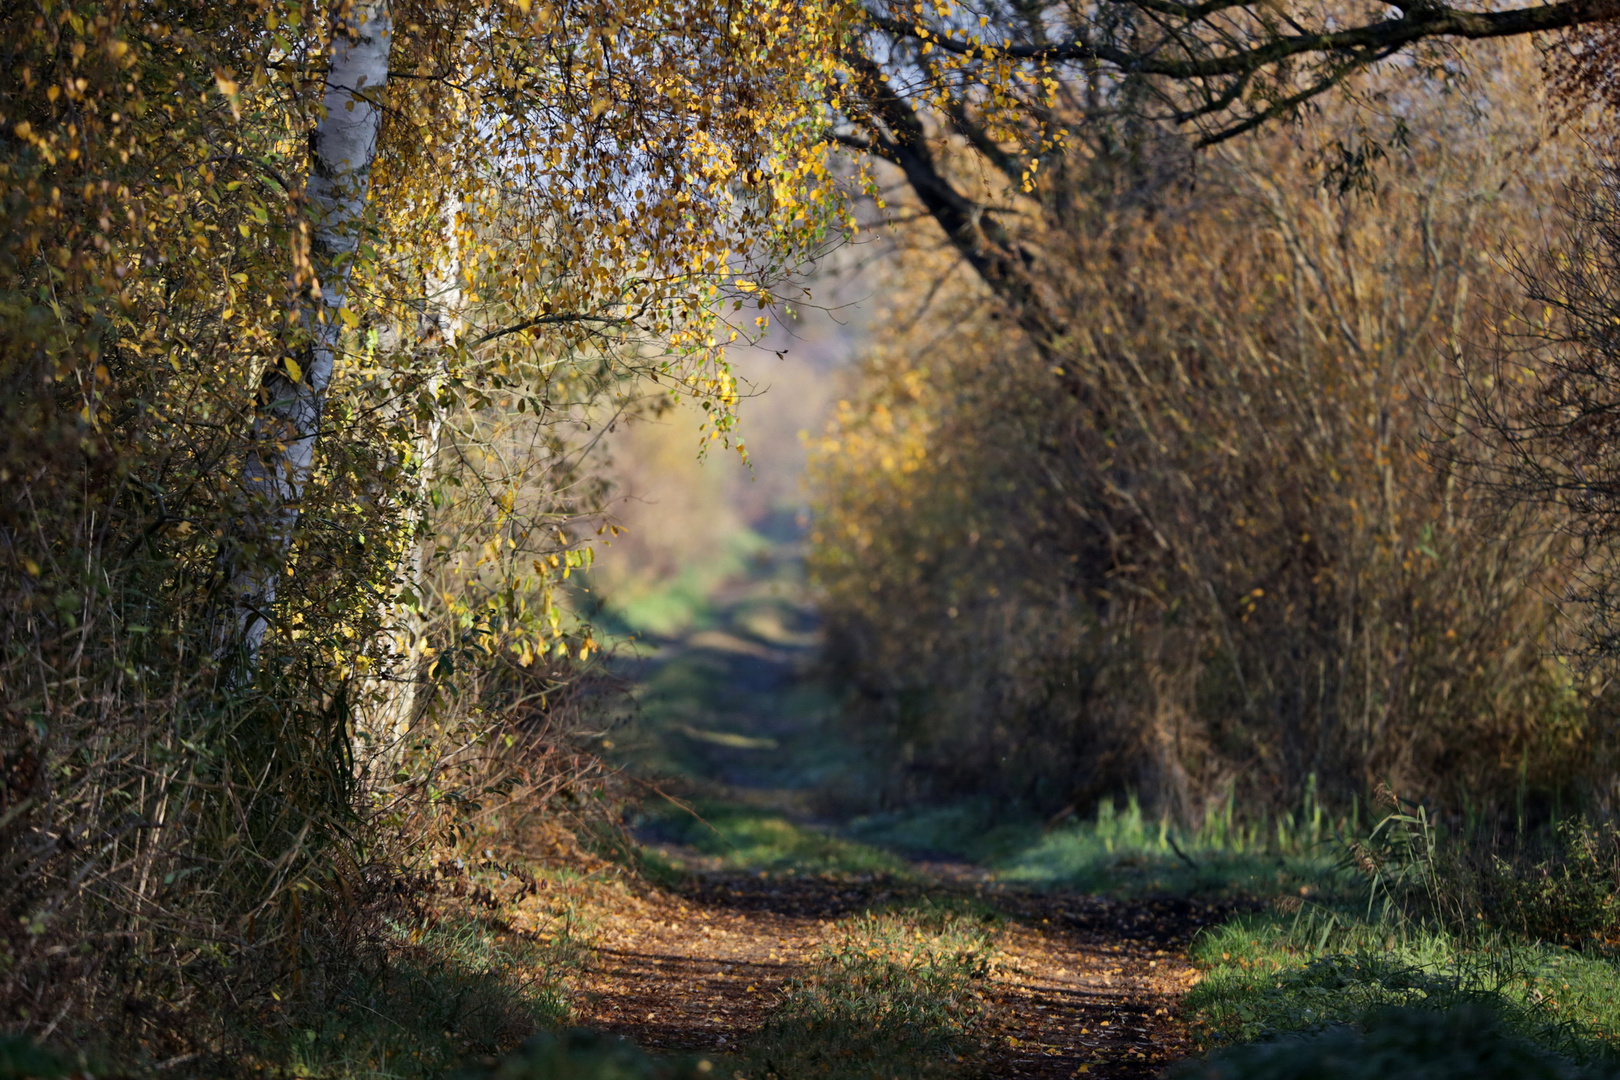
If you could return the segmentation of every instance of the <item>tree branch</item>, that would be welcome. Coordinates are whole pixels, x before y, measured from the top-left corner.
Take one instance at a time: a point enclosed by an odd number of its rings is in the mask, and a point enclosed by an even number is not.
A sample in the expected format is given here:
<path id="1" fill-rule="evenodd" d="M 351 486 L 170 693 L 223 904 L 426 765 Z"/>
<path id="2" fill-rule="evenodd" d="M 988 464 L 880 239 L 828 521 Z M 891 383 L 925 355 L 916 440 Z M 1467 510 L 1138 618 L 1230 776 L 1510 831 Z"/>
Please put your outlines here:
<path id="1" fill-rule="evenodd" d="M 1555 3 L 1491 12 L 1469 12 L 1439 4 L 1408 4 L 1400 17 L 1336 31 L 1304 32 L 1271 38 L 1256 46 L 1207 57 L 1164 58 L 1156 47 L 1137 52 L 1109 43 L 1088 41 L 1079 36 L 1055 45 L 991 45 L 940 34 L 930 28 L 868 11 L 871 25 L 891 34 L 926 41 L 943 50 L 965 56 L 1056 63 L 1100 61 L 1130 73 L 1189 80 L 1239 76 L 1303 55 L 1349 52 L 1383 54 L 1429 38 L 1456 38 L 1474 40 L 1523 35 L 1584 25 L 1620 17 L 1620 0 L 1561 0 Z M 1210 13 L 1254 5 L 1211 4 L 1188 6 L 1151 0 L 1115 0 L 1151 11 L 1183 15 L 1189 24 L 1203 21 Z"/>
<path id="2" fill-rule="evenodd" d="M 604 326 L 619 326 L 628 325 L 629 320 L 609 317 L 578 314 L 548 314 L 534 317 L 500 329 L 487 332 L 468 342 L 468 348 L 474 348 L 498 339 L 542 326 L 575 323 L 594 323 Z"/>

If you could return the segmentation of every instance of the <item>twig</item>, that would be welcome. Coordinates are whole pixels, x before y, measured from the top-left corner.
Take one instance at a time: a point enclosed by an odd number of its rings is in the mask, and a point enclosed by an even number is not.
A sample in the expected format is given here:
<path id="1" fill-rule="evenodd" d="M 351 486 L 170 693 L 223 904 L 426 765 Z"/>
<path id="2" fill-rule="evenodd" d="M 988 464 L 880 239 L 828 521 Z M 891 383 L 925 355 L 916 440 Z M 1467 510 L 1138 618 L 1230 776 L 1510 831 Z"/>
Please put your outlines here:
<path id="1" fill-rule="evenodd" d="M 1173 833 L 1167 832 L 1166 837 L 1170 846 L 1176 855 L 1192 869 L 1196 871 L 1201 871 L 1201 865 L 1194 860 L 1183 851 L 1179 845 Z"/>

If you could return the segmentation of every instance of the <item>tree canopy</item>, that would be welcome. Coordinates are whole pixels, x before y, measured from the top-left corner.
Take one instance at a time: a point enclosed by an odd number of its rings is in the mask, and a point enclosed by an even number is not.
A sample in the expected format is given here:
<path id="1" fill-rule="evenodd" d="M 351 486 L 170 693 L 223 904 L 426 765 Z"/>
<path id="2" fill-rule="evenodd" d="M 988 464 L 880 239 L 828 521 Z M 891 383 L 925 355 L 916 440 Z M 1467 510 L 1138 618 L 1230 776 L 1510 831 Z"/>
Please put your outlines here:
<path id="1" fill-rule="evenodd" d="M 920 3 L 897 1 L 866 6 L 863 33 L 852 42 L 834 138 L 846 147 L 890 164 L 960 254 L 1038 342 L 1069 333 L 1042 291 L 1039 247 L 1007 224 L 1011 216 L 1062 213 L 1078 160 L 1131 160 L 1142 185 L 1154 171 L 1185 167 L 1189 153 L 1299 115 L 1326 93 L 1355 86 L 1357 77 L 1382 65 L 1410 66 L 1443 83 L 1461 74 L 1459 46 L 1471 41 L 1540 34 L 1560 71 L 1610 55 L 1605 34 L 1620 9 L 1607 0 L 1581 0 L 1480 10 L 1437 3 L 1308 5 L 1160 0 L 1104 0 L 1100 2 Z M 1402 134 L 1401 107 L 1383 110 L 1386 129 L 1341 139 L 1345 168 L 1354 173 Z"/>

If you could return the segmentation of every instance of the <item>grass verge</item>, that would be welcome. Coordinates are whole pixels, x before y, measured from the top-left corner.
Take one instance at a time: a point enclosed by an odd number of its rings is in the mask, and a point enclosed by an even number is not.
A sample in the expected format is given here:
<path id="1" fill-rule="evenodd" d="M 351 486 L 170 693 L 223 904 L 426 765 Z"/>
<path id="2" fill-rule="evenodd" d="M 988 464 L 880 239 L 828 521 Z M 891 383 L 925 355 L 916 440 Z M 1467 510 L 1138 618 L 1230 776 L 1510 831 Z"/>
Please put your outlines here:
<path id="1" fill-rule="evenodd" d="M 491 892 L 474 890 L 439 905 L 440 909 L 386 920 L 373 941 L 333 951 L 300 969 L 298 978 L 267 995 L 251 1012 L 225 1009 L 211 1018 L 190 1017 L 197 1050 L 177 1060 L 106 1058 L 93 1046 L 37 1045 L 25 1038 L 0 1039 L 0 1080 L 87 1076 L 184 1078 L 241 1075 L 302 1080 L 427 1080 L 442 1077 L 468 1062 L 504 1054 L 537 1031 L 563 1024 L 570 1016 L 569 987 L 584 965 L 589 946 L 588 933 L 569 904 L 537 905 L 532 895 L 507 905 Z"/>
<path id="2" fill-rule="evenodd" d="M 459 914 L 448 917 L 389 922 L 384 942 L 341 972 L 329 974 L 283 1009 L 262 1013 L 242 1036 L 249 1060 L 260 1071 L 285 1077 L 373 1080 L 438 1077 L 467 1058 L 503 1053 L 539 1029 L 563 1023 L 569 1015 L 567 984 L 583 965 L 586 943 L 569 931 L 542 936 L 514 933 L 498 919 Z"/>
<path id="3" fill-rule="evenodd" d="M 1391 1080 L 1614 1080 L 1615 1068 L 1603 1062 L 1578 1063 L 1515 1034 L 1492 1009 L 1467 1004 L 1444 1011 L 1409 1007 L 1388 1007 L 1370 1014 L 1358 1028 L 1342 1025 L 1229 1048 L 1200 1061 L 1186 1062 L 1170 1071 L 1170 1080 Z"/>
<path id="4" fill-rule="evenodd" d="M 1489 1011 L 1510 1030 L 1544 1048 L 1579 1061 L 1607 1060 L 1620 1048 L 1620 999 L 1612 957 L 1501 937 L 1466 944 L 1451 934 L 1370 920 L 1324 906 L 1305 905 L 1293 915 L 1277 912 L 1234 920 L 1204 934 L 1193 944 L 1192 957 L 1207 973 L 1184 1001 L 1196 1034 L 1206 1047 L 1271 1038 L 1285 1032 L 1319 1030 L 1335 1024 L 1358 1024 L 1381 1009 L 1397 1005 L 1439 1011 L 1469 1006 Z"/>
<path id="5" fill-rule="evenodd" d="M 669 803 L 647 805 L 636 827 L 639 834 L 662 847 L 643 852 L 643 860 L 662 861 L 666 868 L 767 872 L 789 874 L 837 874 L 906 877 L 910 873 L 904 860 L 875 846 L 841 837 L 829 831 L 794 822 L 777 812 L 718 800 L 695 800 L 689 809 Z"/>
<path id="6" fill-rule="evenodd" d="M 1101 802 L 1093 819 L 1049 824 L 984 805 L 962 804 L 864 818 L 853 824 L 850 834 L 873 844 L 915 854 L 940 854 L 962 858 L 990 867 L 1000 881 L 1038 887 L 1061 888 L 1122 898 L 1166 895 L 1266 899 L 1282 893 L 1319 892 L 1334 876 L 1338 859 L 1328 842 L 1335 830 L 1354 827 L 1354 822 L 1330 821 L 1309 794 L 1300 812 L 1285 815 L 1265 825 L 1246 825 L 1236 820 L 1231 802 L 1210 809 L 1197 829 L 1180 830 L 1146 816 L 1134 796 L 1118 808 L 1112 800 Z"/>

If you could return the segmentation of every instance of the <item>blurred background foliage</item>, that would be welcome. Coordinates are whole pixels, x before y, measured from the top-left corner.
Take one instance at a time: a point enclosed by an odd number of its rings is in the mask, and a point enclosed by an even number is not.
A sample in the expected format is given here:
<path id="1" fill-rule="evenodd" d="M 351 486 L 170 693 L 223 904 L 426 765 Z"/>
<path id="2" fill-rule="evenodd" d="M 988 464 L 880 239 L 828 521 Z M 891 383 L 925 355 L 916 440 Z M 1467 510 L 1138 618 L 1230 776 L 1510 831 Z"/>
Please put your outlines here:
<path id="1" fill-rule="evenodd" d="M 1560 226 L 1548 214 L 1587 160 L 1582 140 L 1549 129 L 1535 52 L 1513 46 L 1475 53 L 1454 84 L 1413 68 L 1381 71 L 1359 97 L 1323 101 L 1298 123 L 1225 142 L 1186 173 L 1156 159 L 1176 151 L 1162 132 L 1110 144 L 1076 119 L 1069 147 L 1004 219 L 1033 256 L 1064 335 L 1035 344 L 963 268 L 925 215 L 897 229 L 856 391 L 814 447 L 812 575 L 824 591 L 830 661 L 853 688 L 854 729 L 893 761 L 896 799 L 989 794 L 1046 814 L 1136 792 L 1149 813 L 1193 826 L 1230 797 L 1257 819 L 1297 804 L 1309 777 L 1340 812 L 1383 782 L 1482 821 L 1516 805 L 1610 807 L 1610 723 L 1603 676 L 1560 660 L 1560 646 L 1580 639 L 1582 612 L 1559 605 L 1574 580 L 1568 506 L 1497 499 L 1489 487 L 1509 454 L 1480 430 L 1474 390 L 1533 395 L 1539 377 L 1528 367 L 1493 385 L 1505 327 L 1526 309 L 1508 259 L 1541 250 Z M 1395 121 L 1396 138 L 1352 148 L 1345 135 Z M 944 132 L 940 154 L 971 158 L 972 147 Z M 890 212 L 903 218 L 915 209 L 903 188 Z"/>

